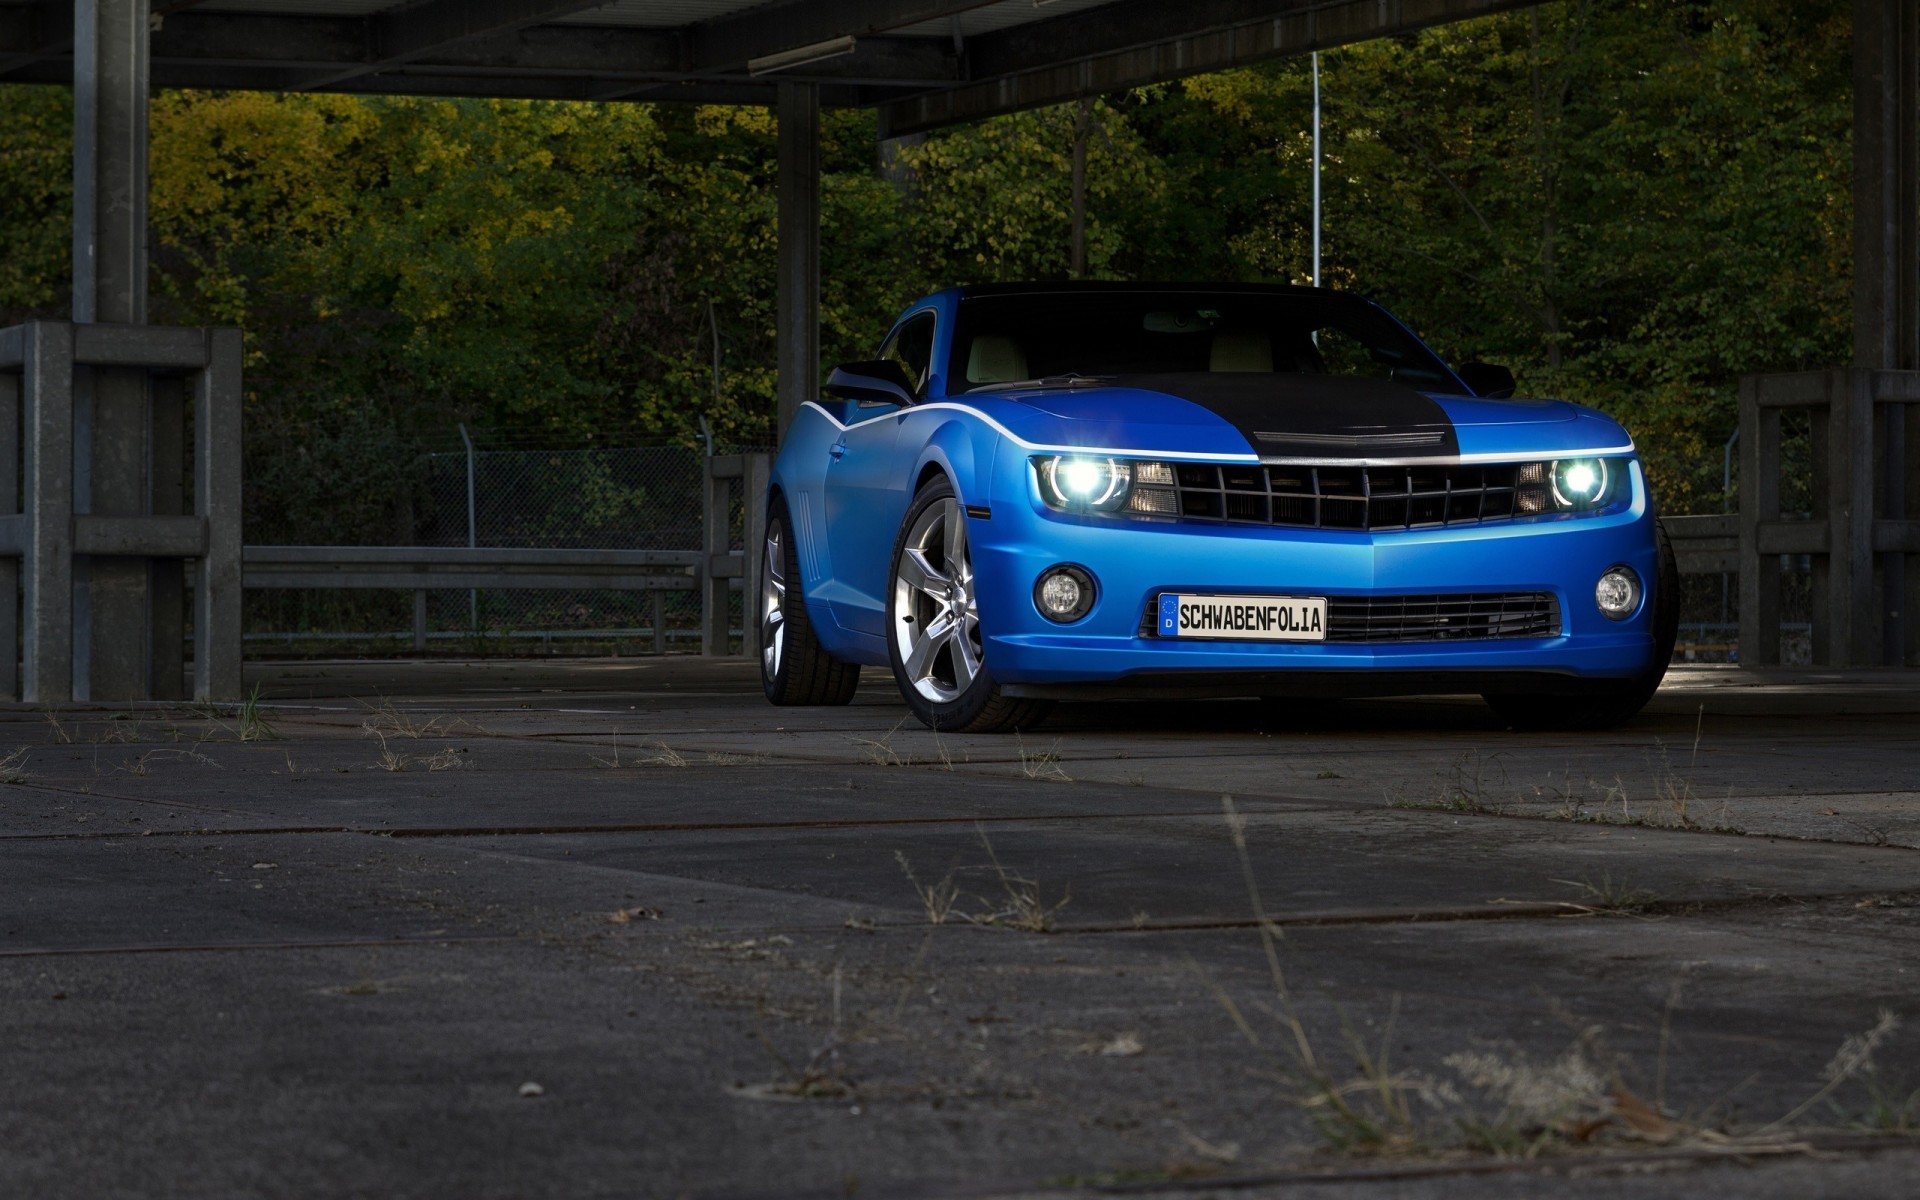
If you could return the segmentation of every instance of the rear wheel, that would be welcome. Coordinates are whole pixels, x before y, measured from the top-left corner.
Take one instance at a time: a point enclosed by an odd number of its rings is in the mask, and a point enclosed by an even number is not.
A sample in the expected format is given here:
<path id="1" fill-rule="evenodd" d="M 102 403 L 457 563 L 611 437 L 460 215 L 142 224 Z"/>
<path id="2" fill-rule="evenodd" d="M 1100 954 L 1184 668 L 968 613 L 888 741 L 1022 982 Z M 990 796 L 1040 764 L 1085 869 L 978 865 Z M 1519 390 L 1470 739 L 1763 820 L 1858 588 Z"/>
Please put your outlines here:
<path id="1" fill-rule="evenodd" d="M 1643 709 L 1654 696 L 1672 658 L 1679 622 L 1679 590 L 1677 564 L 1666 530 L 1656 521 L 1658 568 L 1652 599 L 1653 657 L 1647 669 L 1635 677 L 1609 685 L 1605 690 L 1577 695 L 1559 695 L 1535 693 L 1490 693 L 1482 696 L 1495 712 L 1516 730 L 1586 730 L 1611 728 L 1627 721 Z"/>
<path id="2" fill-rule="evenodd" d="M 943 478 L 928 482 L 913 499 L 893 551 L 888 610 L 888 653 L 896 681 L 913 715 L 933 729 L 955 732 L 1001 732 L 1030 727 L 1044 717 L 1049 702 L 1004 697 L 985 660 L 965 514 L 950 484 Z"/>
<path id="3" fill-rule="evenodd" d="M 776 498 L 768 515 L 757 612 L 761 637 L 763 689 L 770 703 L 783 706 L 848 704 L 854 694 L 859 680 L 859 666 L 832 658 L 818 643 L 805 607 L 796 547 L 793 543 L 790 520 L 784 501 Z"/>

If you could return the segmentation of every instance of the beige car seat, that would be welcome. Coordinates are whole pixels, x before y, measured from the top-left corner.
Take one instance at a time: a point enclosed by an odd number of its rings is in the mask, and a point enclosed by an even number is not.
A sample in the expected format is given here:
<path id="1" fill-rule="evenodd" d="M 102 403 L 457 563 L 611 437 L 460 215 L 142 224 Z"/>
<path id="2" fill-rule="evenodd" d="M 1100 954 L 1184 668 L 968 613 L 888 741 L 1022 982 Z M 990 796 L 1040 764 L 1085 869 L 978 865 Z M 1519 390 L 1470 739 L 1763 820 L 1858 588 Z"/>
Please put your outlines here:
<path id="1" fill-rule="evenodd" d="M 1264 334 L 1251 332 L 1216 332 L 1212 338 L 1209 371 L 1217 373 L 1271 373 L 1274 369 L 1271 340 Z"/>
<path id="2" fill-rule="evenodd" d="M 1013 338 L 1003 335 L 980 335 L 973 338 L 965 376 L 970 383 L 999 383 L 1021 381 L 1029 378 L 1027 360 L 1023 347 Z"/>

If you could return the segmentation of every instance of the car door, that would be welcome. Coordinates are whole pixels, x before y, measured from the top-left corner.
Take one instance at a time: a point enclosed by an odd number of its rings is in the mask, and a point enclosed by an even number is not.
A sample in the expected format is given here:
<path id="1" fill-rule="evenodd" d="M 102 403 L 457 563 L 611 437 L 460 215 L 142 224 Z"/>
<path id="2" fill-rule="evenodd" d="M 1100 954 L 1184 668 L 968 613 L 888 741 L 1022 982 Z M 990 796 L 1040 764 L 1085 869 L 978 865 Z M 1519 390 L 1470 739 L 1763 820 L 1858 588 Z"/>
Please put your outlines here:
<path id="1" fill-rule="evenodd" d="M 826 524 L 837 584 L 831 603 L 835 619 L 844 629 L 877 637 L 883 636 L 891 552 L 907 502 L 908 473 L 916 448 L 898 445 L 904 410 L 891 404 L 848 404 L 845 409 L 846 427 L 829 448 L 826 475 Z M 878 356 L 899 362 L 918 390 L 924 390 L 931 360 L 935 315 L 923 310 L 905 317 L 885 341 Z"/>

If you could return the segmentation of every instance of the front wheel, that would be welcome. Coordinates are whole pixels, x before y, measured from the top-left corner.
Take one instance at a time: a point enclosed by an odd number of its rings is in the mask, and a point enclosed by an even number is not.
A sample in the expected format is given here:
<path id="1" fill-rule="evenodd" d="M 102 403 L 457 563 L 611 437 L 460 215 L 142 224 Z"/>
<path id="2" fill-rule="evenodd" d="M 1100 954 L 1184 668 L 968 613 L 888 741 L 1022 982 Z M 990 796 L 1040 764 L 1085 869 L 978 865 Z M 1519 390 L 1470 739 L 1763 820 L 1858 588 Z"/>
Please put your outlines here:
<path id="1" fill-rule="evenodd" d="M 893 549 L 887 618 L 889 659 L 899 689 L 914 716 L 933 729 L 954 732 L 1001 732 L 1030 727 L 1044 717 L 1048 702 L 1004 697 L 985 660 L 965 514 L 950 484 L 943 478 L 929 482 L 915 495 Z"/>

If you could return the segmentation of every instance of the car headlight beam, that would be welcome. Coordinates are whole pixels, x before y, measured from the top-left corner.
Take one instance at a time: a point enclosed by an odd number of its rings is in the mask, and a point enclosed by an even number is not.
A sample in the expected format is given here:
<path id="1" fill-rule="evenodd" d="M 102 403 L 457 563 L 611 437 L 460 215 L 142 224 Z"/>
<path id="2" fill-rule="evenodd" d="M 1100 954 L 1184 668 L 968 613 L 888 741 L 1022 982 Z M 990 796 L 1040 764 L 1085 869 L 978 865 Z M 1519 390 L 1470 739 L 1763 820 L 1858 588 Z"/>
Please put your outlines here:
<path id="1" fill-rule="evenodd" d="M 1596 507 L 1603 502 L 1608 493 L 1610 480 L 1606 461 L 1602 459 L 1570 459 L 1557 461 L 1552 464 L 1551 476 L 1552 492 L 1556 507 L 1565 510 L 1583 510 Z"/>
<path id="2" fill-rule="evenodd" d="M 1120 508 L 1125 501 L 1131 482 L 1131 469 L 1128 463 L 1114 458 L 1079 455 L 1055 455 L 1035 459 L 1043 498 L 1050 507 L 1068 511 L 1112 511 Z"/>

